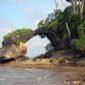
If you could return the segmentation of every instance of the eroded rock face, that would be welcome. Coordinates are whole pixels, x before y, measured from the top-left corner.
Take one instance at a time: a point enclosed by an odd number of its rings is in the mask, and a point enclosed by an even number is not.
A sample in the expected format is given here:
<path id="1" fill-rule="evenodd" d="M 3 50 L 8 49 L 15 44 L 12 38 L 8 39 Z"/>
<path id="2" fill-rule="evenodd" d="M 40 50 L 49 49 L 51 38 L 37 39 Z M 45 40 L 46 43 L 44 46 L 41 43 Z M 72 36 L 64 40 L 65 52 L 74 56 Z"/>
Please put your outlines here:
<path id="1" fill-rule="evenodd" d="M 0 56 L 2 57 L 3 56 L 7 59 L 13 58 L 24 57 L 27 51 L 27 48 L 25 44 L 21 42 L 20 43 L 19 45 L 12 44 L 14 45 L 4 47 L 0 49 Z"/>

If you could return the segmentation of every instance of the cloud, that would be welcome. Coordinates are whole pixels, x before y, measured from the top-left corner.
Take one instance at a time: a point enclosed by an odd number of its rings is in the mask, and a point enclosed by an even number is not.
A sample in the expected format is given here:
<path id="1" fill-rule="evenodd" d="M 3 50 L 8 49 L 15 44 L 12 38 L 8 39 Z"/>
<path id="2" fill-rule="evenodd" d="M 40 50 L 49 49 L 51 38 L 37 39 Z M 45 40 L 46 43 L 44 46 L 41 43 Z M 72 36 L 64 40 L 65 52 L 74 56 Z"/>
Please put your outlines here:
<path id="1" fill-rule="evenodd" d="M 31 43 L 32 47 L 38 47 L 36 46 L 41 47 L 45 47 L 47 43 L 45 42 L 39 42 L 38 40 L 38 43 L 35 39 L 36 42 L 33 43 L 32 41 L 32 45 Z"/>
<path id="2" fill-rule="evenodd" d="M 63 10 L 69 5 L 71 4 L 65 1 L 67 0 L 56 0 L 56 3 L 58 3 L 58 8 Z"/>
<path id="3" fill-rule="evenodd" d="M 48 42 L 49 44 L 49 40 L 46 38 L 42 39 L 38 36 L 36 36 L 34 37 L 27 42 L 28 44 L 29 42 L 30 46 L 37 47 L 35 46 L 43 47 L 44 46 L 45 47 Z"/>
<path id="4" fill-rule="evenodd" d="M 50 41 L 46 38 L 42 39 L 38 36 L 36 36 L 34 37 L 26 43 L 26 44 L 28 48 L 28 50 L 26 55 L 29 57 L 31 57 L 31 58 L 44 53 L 46 52 L 45 47 Z"/>
<path id="5" fill-rule="evenodd" d="M 45 13 L 42 9 L 42 11 L 40 10 L 29 8 L 25 8 L 24 10 L 23 8 L 23 13 L 27 16 L 28 16 L 34 19 L 35 20 L 40 18 L 44 18 Z"/>
<path id="6" fill-rule="evenodd" d="M 2 37 L 7 34 L 7 33 L 12 31 L 14 27 L 10 21 L 11 20 L 9 20 L 5 18 L 0 18 L 0 37 Z"/>
<path id="7" fill-rule="evenodd" d="M 31 26 L 31 27 L 33 30 L 37 29 L 38 22 L 43 19 L 44 19 L 46 15 L 44 11 L 42 9 L 42 11 L 38 9 L 32 8 L 23 8 L 22 12 L 27 19 L 30 20 L 31 23 L 33 23 Z"/>
<path id="8" fill-rule="evenodd" d="M 2 36 L 8 33 L 9 32 L 11 32 L 14 28 L 13 24 L 12 23 L 9 19 L 3 17 L 1 18 L 0 19 L 0 36 Z"/>
<path id="9" fill-rule="evenodd" d="M 33 23 L 32 29 L 34 30 L 38 28 L 38 22 L 39 24 L 40 20 L 43 20 L 39 18 L 40 19 L 35 20 L 34 25 Z"/>
<path id="10" fill-rule="evenodd" d="M 0 48 L 2 46 L 3 36 L 4 36 L 8 33 L 12 31 L 14 27 L 12 23 L 9 19 L 2 17 L 0 17 Z"/>
<path id="11" fill-rule="evenodd" d="M 2 36 L 10 32 L 12 32 L 12 30 L 10 29 L 2 29 L 4 28 L 0 29 L 0 35 L 2 35 Z"/>
<path id="12" fill-rule="evenodd" d="M 0 17 L 0 29 L 3 29 L 1 28 L 6 29 L 12 28 L 10 29 L 14 28 L 14 27 L 11 20 L 8 19 L 4 17 Z"/>
<path id="13" fill-rule="evenodd" d="M 33 22 L 32 29 L 35 30 L 36 29 L 39 22 L 41 20 L 46 18 L 46 13 L 42 10 L 43 11 L 31 8 L 24 8 L 26 9 L 22 9 L 24 10 L 22 11 L 25 16 L 29 19 L 33 21 L 32 24 Z"/>
<path id="14" fill-rule="evenodd" d="M 3 36 L 4 36 L 8 33 L 12 31 L 11 29 L 7 29 L 4 28 L 0 29 L 0 47 L 2 47 Z"/>

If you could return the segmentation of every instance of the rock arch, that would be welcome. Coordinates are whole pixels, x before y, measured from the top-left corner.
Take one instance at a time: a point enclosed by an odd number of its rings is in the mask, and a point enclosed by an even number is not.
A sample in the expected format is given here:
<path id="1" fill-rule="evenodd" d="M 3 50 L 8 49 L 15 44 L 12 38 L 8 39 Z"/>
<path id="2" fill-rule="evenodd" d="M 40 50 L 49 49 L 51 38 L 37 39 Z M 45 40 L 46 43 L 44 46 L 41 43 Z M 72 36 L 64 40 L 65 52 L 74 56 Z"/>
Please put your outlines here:
<path id="1" fill-rule="evenodd" d="M 64 45 L 63 40 L 61 34 L 62 36 L 62 31 L 58 28 L 56 27 L 49 30 L 47 29 L 44 30 L 42 29 L 37 29 L 34 31 L 29 32 L 25 33 L 23 33 L 19 36 L 21 37 L 15 36 L 11 36 L 10 38 L 6 39 L 3 40 L 2 45 L 3 47 L 8 46 L 14 44 L 16 44 L 16 42 L 18 39 L 22 40 L 20 41 L 25 43 L 35 36 L 40 35 L 42 37 L 47 37 L 48 39 L 56 50 L 59 49 L 65 48 L 64 47 Z"/>
<path id="2" fill-rule="evenodd" d="M 61 34 L 62 36 L 62 30 L 58 27 L 54 27 L 52 28 L 48 30 L 49 29 L 43 29 L 45 30 L 41 29 L 37 29 L 34 31 L 29 31 L 31 32 L 27 31 L 25 32 L 20 34 L 19 36 L 13 36 L 15 35 L 11 36 L 9 37 L 11 38 L 7 38 L 3 40 L 2 44 L 3 46 L 1 50 L 0 51 L 0 56 L 4 56 L 4 54 L 6 58 L 9 58 L 5 55 L 8 55 L 10 59 L 11 56 L 11 58 L 14 57 L 24 56 L 27 50 L 25 45 L 24 47 L 24 43 L 25 43 L 35 36 L 38 35 L 42 36 L 40 37 L 45 37 L 46 36 L 51 43 L 55 49 L 56 50 L 63 49 L 65 44 L 63 40 Z M 22 45 L 22 47 L 20 43 L 17 45 L 16 46 L 16 42 L 17 40 L 21 40 L 18 42 L 23 42 Z M 7 48 L 7 49 L 4 48 L 8 47 Z M 10 50 L 10 52 L 7 51 Z M 15 51 L 15 53 L 12 52 Z M 20 55 L 17 55 L 18 54 Z"/>

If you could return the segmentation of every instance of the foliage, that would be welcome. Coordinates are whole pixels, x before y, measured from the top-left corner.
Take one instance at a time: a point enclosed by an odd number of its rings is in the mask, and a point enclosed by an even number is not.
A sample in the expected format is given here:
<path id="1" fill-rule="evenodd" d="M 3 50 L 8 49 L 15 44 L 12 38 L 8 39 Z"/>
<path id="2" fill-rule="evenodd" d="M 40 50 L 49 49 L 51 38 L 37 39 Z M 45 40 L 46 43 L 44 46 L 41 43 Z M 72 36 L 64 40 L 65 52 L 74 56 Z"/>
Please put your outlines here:
<path id="1" fill-rule="evenodd" d="M 38 29 L 42 29 L 47 31 L 51 31 L 49 30 L 53 31 L 51 30 L 54 29 L 55 26 L 55 30 L 54 32 L 53 30 L 54 34 L 58 26 L 60 29 L 61 31 L 62 29 L 62 33 L 59 34 L 63 37 L 61 38 L 64 39 L 68 37 L 67 31 L 68 32 L 66 28 L 66 23 L 68 23 L 68 25 L 71 35 L 71 39 L 73 39 L 69 42 L 72 43 L 72 48 L 75 47 L 75 49 L 83 51 L 85 51 L 85 14 L 83 14 L 83 18 L 81 21 L 80 16 L 79 10 L 76 10 L 76 12 L 74 15 L 73 11 L 73 7 L 72 6 L 68 6 L 64 11 L 59 10 L 61 9 L 54 10 L 54 12 L 50 14 L 48 14 L 48 16 L 45 20 L 41 20 L 38 25 Z M 77 8 L 80 8 L 78 6 L 77 4 Z M 85 8 L 84 11 L 83 13 L 85 13 Z"/>
<path id="2" fill-rule="evenodd" d="M 83 37 L 85 37 L 85 20 L 83 21 L 82 21 L 80 25 L 78 27 L 78 34 L 80 38 Z"/>
<path id="3" fill-rule="evenodd" d="M 38 25 L 38 29 L 46 30 L 49 31 L 53 29 L 54 29 L 55 26 L 57 30 L 57 27 L 61 28 L 59 29 L 62 30 L 63 33 L 61 34 L 59 34 L 63 36 L 64 39 L 64 37 L 68 37 L 67 33 L 66 24 L 67 21 L 69 28 L 72 33 L 71 32 L 71 37 L 74 38 L 78 37 L 78 31 L 77 30 L 78 26 L 81 22 L 79 17 L 79 13 L 77 13 L 74 15 L 72 11 L 72 6 L 68 6 L 64 11 L 59 10 L 61 9 L 54 10 L 54 12 L 50 14 L 48 14 L 48 16 L 45 20 L 41 20 Z"/>
<path id="4" fill-rule="evenodd" d="M 74 15 L 72 11 L 72 7 L 70 6 L 66 8 L 63 13 L 62 26 L 61 27 L 65 30 L 63 32 L 66 32 L 66 27 L 65 23 L 67 22 L 71 33 L 71 38 L 77 38 L 78 36 L 78 31 L 77 30 L 78 26 L 81 22 L 79 15 L 79 13 L 77 13 Z M 64 34 L 65 34 L 66 33 L 64 33 Z"/>
<path id="5" fill-rule="evenodd" d="M 16 36 L 17 38 L 21 36 L 20 35 L 24 34 L 25 33 L 31 32 L 32 30 L 31 29 L 27 29 L 23 28 L 24 29 L 19 29 L 13 32 L 9 33 L 5 36 L 3 37 L 5 41 L 6 40 Z"/>
<path id="6" fill-rule="evenodd" d="M 60 14 L 61 16 L 62 12 L 59 8 L 58 10 L 54 10 L 54 12 L 50 14 L 48 14 L 48 16 L 45 20 L 41 20 L 38 24 L 38 29 L 48 30 L 53 27 L 59 24 L 59 21 L 61 18 Z"/>
<path id="7" fill-rule="evenodd" d="M 72 40 L 72 46 L 76 49 L 82 51 L 80 52 L 85 52 L 85 37 L 80 37 L 82 38 Z"/>
<path id="8" fill-rule="evenodd" d="M 7 34 L 8 35 L 6 35 L 2 38 L 4 39 L 2 43 L 3 43 L 3 46 L 7 45 L 11 44 L 9 45 L 14 44 L 19 45 L 21 41 L 22 42 L 26 42 L 26 39 L 25 38 L 27 37 L 28 33 L 30 37 L 30 33 L 33 31 L 31 29 L 27 29 L 23 28 L 24 29 L 19 29 Z"/>
<path id="9" fill-rule="evenodd" d="M 78 32 L 78 36 L 80 36 L 76 39 L 73 39 L 72 41 L 72 45 L 74 48 L 83 52 L 85 52 L 85 20 L 83 21 L 80 22 L 82 23 L 78 26 L 77 30 Z"/>

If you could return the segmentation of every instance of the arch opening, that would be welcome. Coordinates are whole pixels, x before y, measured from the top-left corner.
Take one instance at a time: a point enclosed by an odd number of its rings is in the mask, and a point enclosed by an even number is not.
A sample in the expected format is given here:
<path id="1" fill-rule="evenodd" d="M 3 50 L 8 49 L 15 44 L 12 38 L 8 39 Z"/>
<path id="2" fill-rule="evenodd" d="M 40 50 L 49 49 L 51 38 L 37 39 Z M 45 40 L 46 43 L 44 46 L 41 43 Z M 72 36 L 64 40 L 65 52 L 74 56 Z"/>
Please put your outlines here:
<path id="1" fill-rule="evenodd" d="M 48 43 L 50 43 L 50 42 L 46 37 L 43 39 L 41 39 L 39 35 L 37 35 L 35 36 L 28 41 L 26 42 L 27 50 L 26 56 L 30 58 L 34 58 L 42 54 L 45 54 L 46 53 L 46 49 L 45 48 Z"/>

